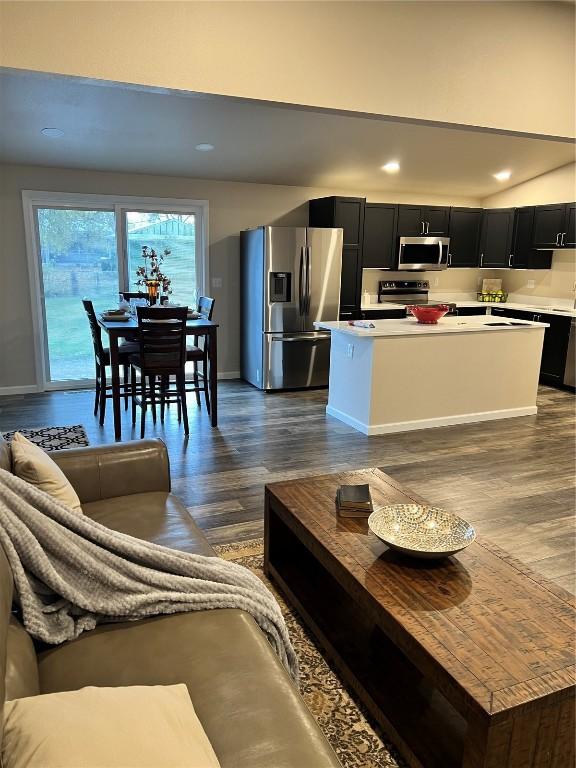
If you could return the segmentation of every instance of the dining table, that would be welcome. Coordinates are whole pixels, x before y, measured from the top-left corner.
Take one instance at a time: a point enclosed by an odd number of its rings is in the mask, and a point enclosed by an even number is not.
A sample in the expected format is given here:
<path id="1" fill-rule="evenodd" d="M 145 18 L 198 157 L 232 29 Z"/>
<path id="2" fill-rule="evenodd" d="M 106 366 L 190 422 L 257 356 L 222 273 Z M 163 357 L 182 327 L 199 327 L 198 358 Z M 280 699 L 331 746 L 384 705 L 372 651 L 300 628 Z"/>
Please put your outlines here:
<path id="1" fill-rule="evenodd" d="M 97 317 L 99 325 L 108 336 L 110 360 L 114 431 L 116 440 L 121 440 L 122 435 L 121 412 L 121 393 L 119 351 L 119 340 L 124 339 L 134 340 L 138 335 L 138 324 L 137 319 L 131 316 L 126 320 L 104 319 L 99 313 Z M 186 328 L 187 335 L 198 337 L 204 337 L 207 351 L 208 365 L 208 383 L 210 403 L 210 418 L 212 427 L 217 427 L 217 336 L 218 322 L 202 319 L 187 319 Z"/>

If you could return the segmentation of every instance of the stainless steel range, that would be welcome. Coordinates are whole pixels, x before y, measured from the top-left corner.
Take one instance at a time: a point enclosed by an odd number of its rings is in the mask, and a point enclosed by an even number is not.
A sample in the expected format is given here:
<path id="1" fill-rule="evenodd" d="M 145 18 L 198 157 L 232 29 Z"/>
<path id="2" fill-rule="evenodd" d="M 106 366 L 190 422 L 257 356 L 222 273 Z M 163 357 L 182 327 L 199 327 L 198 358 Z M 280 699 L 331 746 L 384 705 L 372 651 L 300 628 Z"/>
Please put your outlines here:
<path id="1" fill-rule="evenodd" d="M 391 303 L 408 305 L 415 304 L 425 305 L 430 304 L 434 305 L 441 302 L 430 302 L 428 294 L 429 290 L 429 281 L 425 280 L 419 280 L 409 281 L 401 280 L 393 281 L 387 280 L 385 281 L 379 281 L 378 292 L 378 303 L 382 304 Z M 456 314 L 456 304 L 446 302 L 442 302 L 450 307 L 449 314 Z"/>

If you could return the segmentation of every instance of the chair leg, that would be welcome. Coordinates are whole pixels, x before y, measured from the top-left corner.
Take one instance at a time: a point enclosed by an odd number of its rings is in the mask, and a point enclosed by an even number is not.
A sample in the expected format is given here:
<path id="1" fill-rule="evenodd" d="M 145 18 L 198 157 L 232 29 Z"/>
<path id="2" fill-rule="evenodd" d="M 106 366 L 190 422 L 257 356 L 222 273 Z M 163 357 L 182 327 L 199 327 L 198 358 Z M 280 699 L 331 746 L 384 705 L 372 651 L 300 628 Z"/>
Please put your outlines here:
<path id="1" fill-rule="evenodd" d="M 164 424 L 165 417 L 166 399 L 166 392 L 169 388 L 169 377 L 164 375 L 160 379 L 160 416 L 161 424 Z"/>
<path id="2" fill-rule="evenodd" d="M 193 376 L 194 386 L 196 390 L 195 393 L 197 405 L 199 408 L 201 404 L 200 401 L 199 381 L 198 372 L 198 364 L 195 359 L 193 362 Z"/>
<path id="3" fill-rule="evenodd" d="M 206 356 L 203 361 L 203 371 L 202 369 L 203 377 L 204 393 L 205 397 L 207 412 L 210 416 L 211 408 L 209 391 L 207 371 L 208 368 Z"/>
<path id="4" fill-rule="evenodd" d="M 157 421 L 156 402 L 156 395 L 155 391 L 156 385 L 156 376 L 150 374 L 149 379 L 149 384 L 151 403 L 152 415 L 153 419 L 153 423 L 155 426 Z"/>
<path id="5" fill-rule="evenodd" d="M 124 367 L 124 374 L 123 378 L 124 388 L 124 392 L 125 410 L 128 411 L 129 397 L 128 387 L 129 381 L 129 368 L 130 368 L 129 364 L 124 364 L 123 369 Z"/>
<path id="6" fill-rule="evenodd" d="M 180 374 L 178 374 L 177 383 L 178 381 L 178 390 L 179 394 L 178 399 L 179 407 L 181 404 L 182 419 L 183 417 L 185 435 L 189 435 L 189 428 L 187 411 L 186 394 L 186 384 L 184 371 Z"/>
<path id="7" fill-rule="evenodd" d="M 137 389 L 136 370 L 133 366 L 131 369 L 131 394 L 132 416 L 132 427 L 134 428 L 136 425 L 136 399 Z"/>
<path id="8" fill-rule="evenodd" d="M 95 417 L 98 412 L 100 396 L 100 373 L 98 364 L 96 364 L 95 391 L 94 414 Z"/>
<path id="9" fill-rule="evenodd" d="M 146 390 L 146 377 L 142 372 L 141 377 L 141 381 L 140 385 L 141 389 L 141 439 L 143 439 L 145 435 L 145 420 L 147 407 L 147 403 L 146 399 L 147 395 Z"/>
<path id="10" fill-rule="evenodd" d="M 100 367 L 100 415 L 99 422 L 100 426 L 104 425 L 106 406 L 106 387 L 107 385 L 105 368 L 102 364 Z"/>

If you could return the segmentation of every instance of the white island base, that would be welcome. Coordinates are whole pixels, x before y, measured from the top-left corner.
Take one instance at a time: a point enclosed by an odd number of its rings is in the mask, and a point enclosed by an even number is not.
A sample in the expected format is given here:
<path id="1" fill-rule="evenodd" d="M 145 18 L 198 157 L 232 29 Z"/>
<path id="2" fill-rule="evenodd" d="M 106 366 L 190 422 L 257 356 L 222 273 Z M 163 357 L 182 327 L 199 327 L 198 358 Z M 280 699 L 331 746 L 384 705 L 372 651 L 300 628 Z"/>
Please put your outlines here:
<path id="1" fill-rule="evenodd" d="M 486 325 L 501 318 L 481 317 L 444 317 L 437 326 L 418 325 L 414 319 L 374 321 L 376 328 L 366 329 L 351 326 L 343 322 L 318 323 L 317 326 L 331 331 L 331 356 L 327 413 L 367 435 L 375 435 L 465 423 L 532 415 L 537 413 L 536 401 L 545 324 L 524 322 L 511 326 Z"/>

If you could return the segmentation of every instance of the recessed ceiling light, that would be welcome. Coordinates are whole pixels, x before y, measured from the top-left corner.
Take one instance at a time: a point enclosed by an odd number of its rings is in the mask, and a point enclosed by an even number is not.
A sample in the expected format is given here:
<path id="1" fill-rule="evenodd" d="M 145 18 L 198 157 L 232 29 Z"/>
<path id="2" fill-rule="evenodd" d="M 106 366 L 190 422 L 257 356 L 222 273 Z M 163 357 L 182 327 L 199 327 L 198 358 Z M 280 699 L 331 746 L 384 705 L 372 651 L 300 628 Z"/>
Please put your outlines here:
<path id="1" fill-rule="evenodd" d="M 214 150 L 214 145 L 213 145 L 209 143 L 200 143 L 195 146 L 195 150 L 203 152 L 208 152 Z"/>
<path id="2" fill-rule="evenodd" d="M 397 173 L 400 169 L 400 163 L 397 161 L 390 161 L 388 162 L 382 166 L 382 170 L 386 171 L 388 173 Z"/>
<path id="3" fill-rule="evenodd" d="M 499 181 L 505 181 L 511 178 L 512 172 L 509 170 L 503 170 L 499 172 L 492 175 Z"/>
<path id="4" fill-rule="evenodd" d="M 60 129 L 56 128 L 50 128 L 46 127 L 41 130 L 41 133 L 46 136 L 52 138 L 58 138 L 64 136 L 64 131 Z"/>

